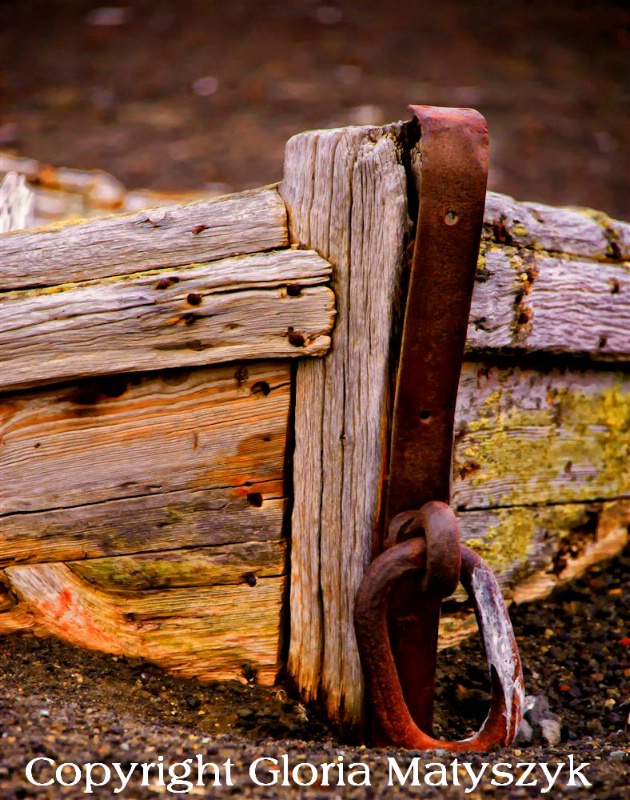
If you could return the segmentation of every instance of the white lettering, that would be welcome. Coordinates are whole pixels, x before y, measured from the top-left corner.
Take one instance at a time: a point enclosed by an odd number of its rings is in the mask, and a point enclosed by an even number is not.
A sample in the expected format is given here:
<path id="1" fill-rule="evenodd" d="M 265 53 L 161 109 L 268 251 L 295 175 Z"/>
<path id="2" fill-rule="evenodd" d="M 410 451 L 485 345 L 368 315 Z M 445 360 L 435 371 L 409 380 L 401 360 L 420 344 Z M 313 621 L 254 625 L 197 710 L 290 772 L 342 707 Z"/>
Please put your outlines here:
<path id="1" fill-rule="evenodd" d="M 224 763 L 223 766 L 225 770 L 225 786 L 233 786 L 231 770 L 234 765 L 229 756 Z"/>
<path id="2" fill-rule="evenodd" d="M 370 771 L 368 765 L 358 762 L 350 764 L 348 776 L 348 783 L 353 786 L 371 786 L 370 777 Z M 356 770 L 359 770 L 359 776 L 355 775 Z M 360 782 L 356 781 L 355 778 L 361 778 Z"/>
<path id="3" fill-rule="evenodd" d="M 458 771 L 459 763 L 457 757 L 451 761 L 452 777 L 452 784 L 455 786 L 460 786 L 458 779 Z"/>
<path id="4" fill-rule="evenodd" d="M 149 786 L 149 779 L 148 774 L 151 768 L 158 766 L 153 762 L 148 763 L 144 763 L 141 765 L 142 769 L 142 781 L 141 786 Z"/>
<path id="5" fill-rule="evenodd" d="M 412 777 L 411 786 L 417 787 L 421 785 L 418 772 L 420 758 L 416 757 L 413 758 L 409 767 L 404 775 L 400 769 L 394 757 L 388 757 L 388 764 L 389 768 L 388 777 L 388 785 L 390 786 L 394 785 L 394 772 L 399 785 L 405 785 L 411 772 Z"/>
<path id="6" fill-rule="evenodd" d="M 131 763 L 130 768 L 126 776 L 122 771 L 120 762 L 114 762 L 113 765 L 114 769 L 121 781 L 121 785 L 120 788 L 115 789 L 113 793 L 119 793 L 125 789 L 128 784 L 135 769 L 139 764 L 136 762 Z"/>
<path id="7" fill-rule="evenodd" d="M 192 757 L 181 762 L 177 762 L 169 766 L 168 770 L 168 774 L 171 780 L 166 787 L 167 790 L 175 793 L 188 793 L 193 787 L 193 783 L 185 779 L 190 776 L 192 768 Z M 184 788 L 176 789 L 175 786 L 180 786 Z M 181 774 L 176 773 L 182 768 Z"/>
<path id="8" fill-rule="evenodd" d="M 481 763 L 481 768 L 478 774 L 475 774 L 474 770 L 471 764 L 467 762 L 464 762 L 463 765 L 472 781 L 473 782 L 471 787 L 464 789 L 465 793 L 469 793 L 475 790 L 479 783 L 485 771 L 489 765 L 487 762 Z"/>
<path id="9" fill-rule="evenodd" d="M 542 761 L 539 765 L 546 777 L 548 782 L 547 786 L 541 790 L 541 794 L 547 793 L 551 789 L 555 783 L 560 773 L 564 766 L 564 762 L 561 762 L 557 767 L 556 771 L 553 776 L 547 768 L 547 763 Z"/>
<path id="10" fill-rule="evenodd" d="M 66 762 L 58 766 L 55 776 L 58 783 L 64 786 L 75 786 L 81 779 L 81 770 L 77 765 L 71 762 Z M 63 779 L 63 773 L 66 768 L 69 768 L 74 774 L 74 780 L 68 783 Z"/>
<path id="11" fill-rule="evenodd" d="M 340 780 L 337 781 L 337 785 L 345 785 L 343 781 L 343 767 L 332 762 L 321 764 L 322 772 L 322 776 L 321 785 L 326 787 L 330 785 L 330 776 L 329 774 L 331 769 L 336 768 L 340 771 Z"/>
<path id="12" fill-rule="evenodd" d="M 39 786 L 47 786 L 51 785 L 54 781 L 53 777 L 48 781 L 43 783 L 39 782 L 34 778 L 32 773 L 33 767 L 37 761 L 44 761 L 48 762 L 51 767 L 56 763 L 51 759 L 46 757 L 38 757 L 33 759 L 27 764 L 25 773 L 27 779 L 31 784 Z"/>
<path id="13" fill-rule="evenodd" d="M 165 786 L 164 771 L 164 756 L 158 756 L 158 761 L 157 765 L 158 771 L 158 778 L 157 785 L 161 786 Z"/>
<path id="14" fill-rule="evenodd" d="M 317 770 L 315 766 L 308 762 L 301 762 L 293 768 L 292 773 L 293 782 L 300 786 L 311 786 L 317 781 Z M 300 778 L 300 772 L 303 767 L 307 767 L 310 772 L 311 778 L 306 782 Z"/>
<path id="15" fill-rule="evenodd" d="M 525 779 L 530 776 L 531 772 L 535 769 L 536 764 L 528 762 L 517 763 L 517 768 L 526 767 L 525 771 L 517 781 L 514 785 L 518 787 L 529 786 L 533 786 L 537 785 L 537 780 L 534 780 L 528 783 L 525 782 Z"/>
<path id="16" fill-rule="evenodd" d="M 111 779 L 111 771 L 109 767 L 103 763 L 97 762 L 93 763 L 89 762 L 85 764 L 85 783 L 86 787 L 83 793 L 93 793 L 92 787 L 95 786 L 100 787 L 107 784 Z M 94 768 L 100 768 L 103 772 L 103 779 L 100 783 L 94 782 L 92 775 Z"/>
<path id="17" fill-rule="evenodd" d="M 570 766 L 570 775 L 568 785 L 573 786 L 579 785 L 574 780 L 575 776 L 579 777 L 582 783 L 581 786 L 590 787 L 593 785 L 581 774 L 581 770 L 589 766 L 591 762 L 581 762 L 579 767 L 575 768 L 573 764 L 574 755 L 570 754 L 569 756 Z"/>
<path id="18" fill-rule="evenodd" d="M 512 784 L 514 777 L 511 772 L 512 766 L 509 762 L 499 762 L 492 767 L 492 773 L 499 778 L 507 778 L 507 781 L 503 782 L 497 782 L 494 778 L 489 782 L 493 785 L 498 786 L 507 786 Z M 498 769 L 501 767 L 506 767 L 508 770 Z"/>
<path id="19" fill-rule="evenodd" d="M 224 768 L 225 772 L 225 786 L 233 786 L 231 771 L 233 763 L 229 757 L 222 765 L 219 765 L 213 762 L 203 762 L 203 756 L 199 754 L 196 756 L 197 766 L 197 786 L 205 786 L 204 773 L 207 768 L 211 770 L 214 776 L 213 783 L 216 787 L 221 785 L 221 766 Z"/>
<path id="20" fill-rule="evenodd" d="M 263 786 L 269 786 L 274 785 L 277 783 L 279 775 L 278 764 L 278 759 L 267 757 L 259 757 L 252 762 L 249 769 L 249 774 L 251 779 L 256 785 Z M 257 771 L 258 767 L 263 762 L 270 762 L 275 765 L 275 769 L 268 769 L 272 779 L 267 782 L 263 782 L 258 779 Z"/>
<path id="21" fill-rule="evenodd" d="M 426 770 L 424 779 L 425 785 L 436 786 L 448 786 L 447 773 L 446 766 L 437 762 L 432 762 L 426 765 Z M 434 775 L 439 775 L 439 780 L 434 782 L 432 779 Z M 436 768 L 429 771 L 429 768 Z"/>

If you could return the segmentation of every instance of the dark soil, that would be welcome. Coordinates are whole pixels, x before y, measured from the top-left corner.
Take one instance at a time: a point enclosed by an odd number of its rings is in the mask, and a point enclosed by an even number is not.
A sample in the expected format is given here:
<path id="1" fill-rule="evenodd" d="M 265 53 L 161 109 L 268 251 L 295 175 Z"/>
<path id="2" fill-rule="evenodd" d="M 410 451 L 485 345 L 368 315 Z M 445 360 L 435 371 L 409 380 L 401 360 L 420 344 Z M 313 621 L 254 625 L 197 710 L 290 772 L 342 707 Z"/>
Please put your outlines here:
<path id="1" fill-rule="evenodd" d="M 57 762 L 145 763 L 163 756 L 167 765 L 202 753 L 204 759 L 218 762 L 233 759 L 235 786 L 222 788 L 219 795 L 267 798 L 290 795 L 294 788 L 267 789 L 252 784 L 247 770 L 256 757 L 288 754 L 292 764 L 305 759 L 317 764 L 344 755 L 345 764 L 364 760 L 371 768 L 372 787 L 312 787 L 299 790 L 302 797 L 380 797 L 384 793 L 412 797 L 421 790 L 387 785 L 389 755 L 403 768 L 419 753 L 360 748 L 337 739 L 317 717 L 315 709 L 302 706 L 279 689 L 237 684 L 201 685 L 193 681 L 172 678 L 149 664 L 77 649 L 55 640 L 18 636 L 3 639 L 0 657 L 3 690 L 0 696 L 0 798 L 82 797 L 82 786 L 39 788 L 27 783 L 24 766 L 34 757 L 47 757 Z M 544 602 L 512 608 L 511 614 L 523 661 L 527 694 L 544 696 L 561 721 L 561 741 L 555 747 L 544 743 L 535 731 L 532 742 L 482 756 L 461 756 L 471 764 L 547 761 L 552 767 L 574 755 L 576 762 L 589 762 L 582 774 L 594 785 L 589 789 L 562 788 L 565 778 L 547 796 L 590 796 L 618 800 L 629 795 L 630 742 L 627 734 L 630 709 L 630 545 L 616 561 L 598 566 Z M 449 738 L 479 727 L 487 707 L 485 667 L 477 642 L 471 641 L 441 657 L 441 678 L 438 693 L 438 731 Z M 421 786 L 425 797 L 536 797 L 545 785 L 502 789 L 484 781 L 482 792 L 463 794 L 463 788 Z M 137 781 L 120 797 L 151 797 L 161 787 L 141 788 Z M 424 762 L 452 763 L 452 755 L 440 751 L 422 756 Z M 98 797 L 114 796 L 106 788 L 93 792 Z M 41 772 L 42 783 L 50 774 Z"/>
<path id="2" fill-rule="evenodd" d="M 443 0 L 439 2 L 352 0 L 120 0 L 118 13 L 97 12 L 104 0 L 4 0 L 0 5 L 0 86 L 6 99 L 0 125 L 0 146 L 54 165 L 107 169 L 129 188 L 145 187 L 168 191 L 197 190 L 214 183 L 236 190 L 280 179 L 286 138 L 301 130 L 359 123 L 384 123 L 407 117 L 408 103 L 477 107 L 488 118 L 492 140 L 490 187 L 522 199 L 599 208 L 623 219 L 630 218 L 630 69 L 630 4 L 625 0 L 520 0 Z"/>

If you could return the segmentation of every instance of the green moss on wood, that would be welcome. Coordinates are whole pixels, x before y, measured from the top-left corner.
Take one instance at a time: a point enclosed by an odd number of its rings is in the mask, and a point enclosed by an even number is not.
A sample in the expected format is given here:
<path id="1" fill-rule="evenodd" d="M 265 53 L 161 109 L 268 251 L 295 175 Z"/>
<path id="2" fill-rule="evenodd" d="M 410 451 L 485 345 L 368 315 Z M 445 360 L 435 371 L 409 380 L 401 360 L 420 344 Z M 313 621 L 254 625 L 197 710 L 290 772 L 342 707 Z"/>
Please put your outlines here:
<path id="1" fill-rule="evenodd" d="M 68 562 L 69 567 L 92 585 L 108 591 L 129 593 L 178 587 L 248 584 L 255 587 L 259 578 L 275 577 L 284 574 L 286 557 L 285 543 L 274 541 L 241 543 L 211 547 L 88 559 L 81 561 Z"/>

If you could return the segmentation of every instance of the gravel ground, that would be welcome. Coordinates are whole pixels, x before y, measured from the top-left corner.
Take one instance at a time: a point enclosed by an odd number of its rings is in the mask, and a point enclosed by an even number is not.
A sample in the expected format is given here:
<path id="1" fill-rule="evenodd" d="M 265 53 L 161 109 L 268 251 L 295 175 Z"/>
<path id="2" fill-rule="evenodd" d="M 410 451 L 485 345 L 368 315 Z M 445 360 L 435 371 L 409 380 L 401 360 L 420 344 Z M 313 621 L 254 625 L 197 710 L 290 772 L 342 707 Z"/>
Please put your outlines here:
<path id="1" fill-rule="evenodd" d="M 88 762 L 120 763 L 125 773 L 134 762 L 170 765 L 199 755 L 220 765 L 231 758 L 233 786 L 195 787 L 189 793 L 211 796 L 337 798 L 397 796 L 450 797 L 537 797 L 548 784 L 539 766 L 525 781 L 536 785 L 502 788 L 489 783 L 493 776 L 483 777 L 475 791 L 462 765 L 459 775 L 460 786 L 431 786 L 424 783 L 426 765 L 432 762 L 446 765 L 451 785 L 453 756 L 441 751 L 420 756 L 418 786 L 388 784 L 391 758 L 403 773 L 418 753 L 360 747 L 336 739 L 311 708 L 305 708 L 283 692 L 249 684 L 203 685 L 170 677 L 149 664 L 76 649 L 58 641 L 19 636 L 4 639 L 0 651 L 0 668 L 4 684 L 0 700 L 0 798 L 83 797 L 85 785 L 34 787 L 25 778 L 26 763 L 37 757 L 83 765 Z M 477 774 L 487 761 L 486 773 L 501 762 L 510 763 L 516 780 L 526 770 L 517 763 L 546 762 L 552 774 L 561 762 L 565 765 L 555 786 L 545 794 L 552 798 L 586 796 L 619 800 L 629 796 L 630 743 L 627 732 L 630 707 L 630 545 L 616 561 L 598 566 L 544 602 L 513 608 L 512 618 L 523 661 L 527 694 L 547 700 L 550 710 L 541 714 L 552 727 L 538 724 L 530 712 L 531 734 L 511 748 L 482 756 L 470 754 L 458 758 Z M 440 656 L 437 730 L 447 736 L 461 735 L 477 727 L 487 708 L 487 687 L 483 657 L 475 640 Z M 371 786 L 336 785 L 336 770 L 330 788 L 321 785 L 322 773 L 318 769 L 318 784 L 301 788 L 290 779 L 289 786 L 256 786 L 248 774 L 254 758 L 287 756 L 291 767 L 301 761 L 343 763 L 347 779 L 351 762 L 368 764 Z M 142 787 L 140 777 L 131 780 L 120 797 L 152 797 L 166 789 L 158 784 L 157 766 L 149 775 L 150 786 Z M 592 787 L 567 786 L 571 756 L 575 765 L 589 763 L 581 772 Z M 54 776 L 42 760 L 34 776 L 42 783 Z M 96 797 L 111 797 L 119 781 L 93 791 Z M 271 780 L 267 771 L 261 767 L 258 780 Z M 508 780 L 495 774 L 497 784 Z M 103 773 L 94 771 L 95 783 Z"/>

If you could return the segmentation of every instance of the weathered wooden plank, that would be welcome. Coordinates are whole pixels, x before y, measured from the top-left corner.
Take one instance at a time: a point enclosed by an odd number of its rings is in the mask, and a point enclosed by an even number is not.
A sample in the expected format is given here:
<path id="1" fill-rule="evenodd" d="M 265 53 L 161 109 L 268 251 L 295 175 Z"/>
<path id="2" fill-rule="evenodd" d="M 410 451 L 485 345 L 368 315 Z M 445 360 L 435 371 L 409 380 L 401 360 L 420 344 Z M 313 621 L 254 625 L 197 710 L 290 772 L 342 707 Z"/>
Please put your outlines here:
<path id="1" fill-rule="evenodd" d="M 452 502 L 460 509 L 602 500 L 630 495 L 630 377 L 627 373 L 586 370 L 553 369 L 548 371 L 516 367 L 500 368 L 486 364 L 468 363 L 463 366 L 457 405 Z"/>
<path id="2" fill-rule="evenodd" d="M 284 177 L 280 190 L 289 210 L 292 240 L 317 250 L 334 264 L 332 284 L 339 304 L 333 348 L 326 361 L 299 364 L 297 375 L 295 437 L 294 511 L 292 521 L 291 627 L 289 671 L 305 698 L 322 694 L 332 718 L 355 724 L 362 714 L 362 677 L 355 644 L 352 614 L 355 593 L 370 556 L 372 534 L 377 517 L 384 458 L 383 430 L 387 408 L 389 347 L 394 311 L 391 303 L 404 257 L 405 234 L 408 226 L 405 172 L 397 138 L 401 129 L 354 128 L 300 135 L 288 141 Z"/>
<path id="3" fill-rule="evenodd" d="M 131 376 L 3 395 L 3 515 L 0 519 L 0 562 L 3 566 L 0 599 L 0 633 L 30 629 L 42 635 L 57 635 L 77 645 L 148 659 L 181 674 L 209 680 L 243 678 L 243 669 L 257 671 L 259 680 L 272 684 L 277 674 L 286 564 L 286 542 L 283 532 L 285 450 L 290 398 L 290 367 L 284 361 Z"/>
<path id="4" fill-rule="evenodd" d="M 278 666 L 279 624 L 284 584 L 284 577 L 264 577 L 251 586 L 246 582 L 236 585 L 185 588 L 117 595 L 93 587 L 63 563 L 9 567 L 5 572 L 19 601 L 14 608 L 0 615 L 0 634 L 28 628 L 42 635 L 55 635 L 77 645 L 122 655 L 145 658 L 183 676 L 193 676 L 202 680 L 243 679 L 243 670 L 252 669 L 261 683 L 270 684 L 275 680 Z"/>
<path id="5" fill-rule="evenodd" d="M 0 378 L 0 388 L 5 390 L 96 375 L 198 365 L 244 359 L 321 355 L 328 350 L 334 315 L 334 296 L 328 287 L 314 285 L 325 281 L 331 266 L 317 254 L 308 251 L 287 250 L 225 260 L 179 270 L 161 271 L 119 279 L 20 292 L 11 292 L 0 298 L 2 321 L 0 352 L 4 365 Z"/>
<path id="6" fill-rule="evenodd" d="M 582 573 L 590 566 L 617 554 L 628 542 L 630 527 L 630 500 L 608 502 L 577 503 L 470 511 L 459 514 L 458 519 L 463 541 L 482 555 L 495 572 L 507 601 L 528 602 L 548 596 L 552 590 Z M 478 628 L 470 606 L 444 614 L 440 624 L 440 648 L 452 647 Z M 466 597 L 461 586 L 454 597 L 461 601 Z"/>
<path id="7" fill-rule="evenodd" d="M 593 360 L 630 360 L 630 265 L 619 263 L 601 263 L 565 257 L 551 257 L 545 254 L 490 243 L 481 253 L 473 297 L 467 340 L 467 352 L 505 351 L 564 353 L 589 356 Z"/>
<path id="8" fill-rule="evenodd" d="M 612 259 L 617 261 L 630 259 L 630 223 L 612 219 L 602 212 L 586 208 L 560 208 L 532 202 L 518 202 L 511 197 L 493 192 L 488 192 L 486 198 L 484 221 L 487 233 L 493 241 L 498 243 L 604 261 Z"/>
<path id="9" fill-rule="evenodd" d="M 241 486 L 199 490 L 183 490 L 28 513 L 15 513 L 0 518 L 0 566 L 85 559 L 172 550 L 185 547 L 283 540 L 282 527 L 285 504 L 282 481 L 280 477 L 259 483 L 246 481 Z"/>
<path id="10" fill-rule="evenodd" d="M 221 545 L 113 557 L 97 558 L 66 562 L 68 567 L 91 585 L 109 592 L 119 592 L 125 595 L 140 591 L 177 588 L 239 585 L 245 583 L 254 586 L 260 578 L 284 576 L 286 569 L 286 540 L 271 541 L 251 541 Z"/>
<path id="11" fill-rule="evenodd" d="M 3 269 L 0 279 L 0 290 L 53 285 L 117 275 L 133 274 L 144 270 L 177 266 L 285 247 L 288 242 L 286 209 L 275 187 L 267 187 L 237 194 L 185 204 L 178 204 L 78 223 L 63 224 L 31 231 L 20 231 L 2 236 Z"/>
<path id="12" fill-rule="evenodd" d="M 287 362 L 238 364 L 195 370 L 131 376 L 4 395 L 1 405 L 2 462 L 3 474 L 0 489 L 3 514 L 69 507 L 174 491 L 235 487 L 282 479 L 290 399 L 290 369 Z"/>
<path id="13" fill-rule="evenodd" d="M 159 192 L 147 189 L 129 190 L 113 175 L 101 170 L 81 170 L 74 168 L 58 167 L 29 158 L 16 156 L 0 151 L 0 175 L 11 171 L 23 175 L 29 183 L 34 196 L 34 222 L 24 227 L 41 226 L 66 220 L 82 220 L 113 213 L 142 210 L 173 203 L 185 203 L 226 194 L 230 190 L 227 185 L 217 183 L 200 191 L 174 192 Z"/>
<path id="14" fill-rule="evenodd" d="M 26 184 L 25 177 L 14 172 L 8 172 L 0 181 L 0 234 L 29 227 L 33 224 L 34 198 L 33 193 Z"/>

